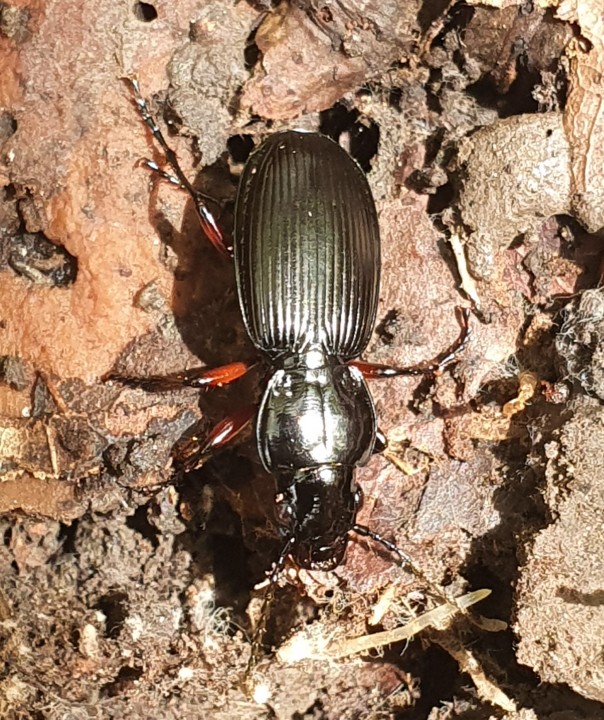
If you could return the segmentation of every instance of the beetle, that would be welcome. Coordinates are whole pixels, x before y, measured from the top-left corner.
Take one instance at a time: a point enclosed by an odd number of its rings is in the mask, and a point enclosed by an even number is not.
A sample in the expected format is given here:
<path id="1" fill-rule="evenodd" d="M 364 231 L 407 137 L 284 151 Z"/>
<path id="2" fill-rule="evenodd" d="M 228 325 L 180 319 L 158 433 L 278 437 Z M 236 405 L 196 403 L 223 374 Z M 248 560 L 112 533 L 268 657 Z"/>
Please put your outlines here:
<path id="1" fill-rule="evenodd" d="M 372 453 L 383 449 L 386 443 L 378 429 L 375 408 L 366 379 L 439 373 L 455 360 L 469 338 L 468 311 L 461 312 L 462 331 L 454 345 L 433 362 L 404 368 L 355 361 L 366 349 L 375 324 L 380 288 L 380 241 L 377 211 L 367 178 L 358 163 L 335 141 L 319 133 L 290 130 L 272 134 L 252 152 L 245 165 L 236 194 L 233 248 L 228 247 L 203 195 L 190 184 L 149 109 L 134 78 L 129 81 L 141 117 L 164 152 L 173 174 L 167 173 L 151 160 L 143 161 L 150 169 L 191 195 L 204 232 L 215 247 L 224 255 L 233 255 L 240 309 L 248 336 L 270 369 L 259 406 L 246 406 L 217 425 L 202 443 L 196 435 L 185 445 L 182 453 L 184 470 L 196 469 L 210 453 L 224 446 L 256 417 L 256 445 L 262 465 L 275 478 L 277 511 L 283 543 L 272 577 L 282 568 L 289 555 L 301 569 L 332 570 L 343 561 L 350 532 L 375 539 L 413 569 L 412 558 L 389 541 L 355 521 L 362 497 L 354 478 L 356 468 L 367 463 Z M 231 383 L 249 371 L 253 364 L 237 362 L 217 368 L 199 368 L 162 377 L 132 378 L 111 373 L 106 378 L 155 390 L 187 386 L 201 389 Z"/>

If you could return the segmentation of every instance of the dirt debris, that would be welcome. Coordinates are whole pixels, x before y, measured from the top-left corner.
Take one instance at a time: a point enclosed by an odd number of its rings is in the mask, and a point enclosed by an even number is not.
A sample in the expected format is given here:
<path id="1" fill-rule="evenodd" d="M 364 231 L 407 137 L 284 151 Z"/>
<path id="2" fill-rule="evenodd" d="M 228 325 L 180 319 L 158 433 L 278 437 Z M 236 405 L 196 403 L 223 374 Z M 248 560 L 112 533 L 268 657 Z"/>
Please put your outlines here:
<path id="1" fill-rule="evenodd" d="M 604 516 L 602 486 L 604 459 L 604 428 L 602 411 L 599 401 L 582 396 L 569 405 L 570 418 L 546 446 L 547 463 L 545 497 L 555 520 L 538 534 L 520 573 L 518 613 L 515 630 L 519 640 L 519 661 L 536 671 L 545 682 L 566 683 L 581 695 L 602 702 L 603 669 L 598 660 L 604 617 L 601 588 L 604 570 L 601 553 L 593 550 L 600 545 Z M 588 628 L 589 632 L 575 633 L 573 628 Z"/>

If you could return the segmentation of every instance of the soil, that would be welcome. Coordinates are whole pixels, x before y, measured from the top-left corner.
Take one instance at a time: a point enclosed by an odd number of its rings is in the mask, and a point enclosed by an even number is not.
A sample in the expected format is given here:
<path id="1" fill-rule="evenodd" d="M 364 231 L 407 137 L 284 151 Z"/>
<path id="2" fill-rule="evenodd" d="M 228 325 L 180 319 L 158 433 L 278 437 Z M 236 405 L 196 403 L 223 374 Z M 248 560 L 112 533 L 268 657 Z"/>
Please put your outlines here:
<path id="1" fill-rule="evenodd" d="M 488 720 L 595 720 L 604 717 L 604 503 L 603 322 L 604 134 L 600 79 L 604 70 L 604 25 L 599 0 L 440 0 L 332 0 L 99 2 L 12 0 L 0 3 L 0 689 L 0 718 L 120 718 Z M 140 378 L 256 358 L 241 321 L 232 265 L 204 239 L 191 199 L 139 163 L 145 157 L 171 170 L 138 113 L 126 77 L 134 77 L 187 174 L 228 236 L 239 174 L 252 148 L 274 131 L 292 127 L 320 131 L 340 141 L 367 172 L 379 212 L 383 261 L 378 321 L 363 360 L 407 366 L 437 357 L 460 336 L 459 308 L 470 308 L 471 339 L 457 361 L 437 377 L 373 380 L 371 388 L 388 448 L 356 473 L 365 499 L 358 520 L 412 556 L 417 572 L 408 572 L 383 546 L 352 535 L 344 562 L 332 572 L 306 572 L 290 563 L 267 595 L 266 577 L 280 550 L 274 482 L 261 468 L 251 430 L 189 473 L 176 472 L 174 452 L 193 433 L 202 434 L 263 391 L 257 372 L 212 393 L 180 388 L 162 392 L 102 379 L 110 372 Z M 454 599 L 484 588 L 492 593 L 462 613 Z M 249 668 L 255 628 L 267 620 L 261 650 Z"/>

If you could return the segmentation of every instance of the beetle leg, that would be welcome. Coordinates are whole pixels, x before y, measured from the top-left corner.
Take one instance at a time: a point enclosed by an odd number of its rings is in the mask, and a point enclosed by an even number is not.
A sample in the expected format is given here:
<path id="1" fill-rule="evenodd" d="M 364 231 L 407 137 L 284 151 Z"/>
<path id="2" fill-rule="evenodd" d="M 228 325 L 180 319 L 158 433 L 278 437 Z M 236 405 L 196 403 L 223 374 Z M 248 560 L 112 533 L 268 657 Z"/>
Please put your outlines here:
<path id="1" fill-rule="evenodd" d="M 193 200 L 200 223 L 205 234 L 214 247 L 223 254 L 230 257 L 231 253 L 230 249 L 226 246 L 224 238 L 212 214 L 206 204 L 205 199 L 213 199 L 206 194 L 196 190 L 190 182 L 181 168 L 176 154 L 168 144 L 161 130 L 150 111 L 146 101 L 140 91 L 139 81 L 135 77 L 126 78 L 129 85 L 138 111 L 143 121 L 149 129 L 162 150 L 168 163 L 174 172 L 174 176 L 160 169 L 156 162 L 149 160 L 142 160 L 147 167 L 156 172 L 164 179 L 186 191 Z"/>
<path id="2" fill-rule="evenodd" d="M 460 335 L 453 345 L 431 362 L 405 367 L 400 367 L 356 361 L 349 363 L 361 371 L 364 377 L 368 379 L 387 378 L 399 376 L 439 375 L 450 365 L 457 360 L 458 356 L 467 345 L 470 335 L 470 330 L 468 321 L 470 312 L 468 308 L 456 308 L 462 329 Z"/>
<path id="3" fill-rule="evenodd" d="M 390 552 L 397 556 L 403 567 L 408 569 L 437 596 L 443 598 L 449 603 L 449 600 L 441 587 L 430 581 L 416 564 L 412 557 L 396 545 L 379 534 L 362 525 L 355 524 L 352 528 L 352 531 L 363 537 L 366 537 L 380 544 Z"/>
<path id="4" fill-rule="evenodd" d="M 151 392 L 169 391 L 187 387 L 202 389 L 227 385 L 241 377 L 254 367 L 254 363 L 235 362 L 214 368 L 195 368 L 162 376 L 155 376 L 137 377 L 121 375 L 117 373 L 109 373 L 101 377 L 103 381 L 114 381 L 130 387 L 138 387 Z"/>
<path id="5" fill-rule="evenodd" d="M 201 430 L 201 423 L 195 426 L 193 434 L 178 443 L 173 452 L 173 459 L 181 472 L 190 472 L 200 467 L 207 458 L 214 452 L 224 447 L 250 424 L 257 412 L 257 404 L 252 404 L 238 409 L 218 423 L 204 439 L 197 431 L 198 425 Z"/>
<path id="6" fill-rule="evenodd" d="M 268 576 L 268 585 L 263 598 L 259 615 L 258 622 L 252 636 L 251 650 L 246 671 L 247 679 L 251 680 L 250 676 L 257 664 L 261 653 L 263 640 L 266 630 L 268 619 L 269 609 L 274 599 L 276 584 L 279 576 L 283 570 L 287 558 L 294 544 L 295 540 L 291 535 L 287 540 L 271 570 Z"/>

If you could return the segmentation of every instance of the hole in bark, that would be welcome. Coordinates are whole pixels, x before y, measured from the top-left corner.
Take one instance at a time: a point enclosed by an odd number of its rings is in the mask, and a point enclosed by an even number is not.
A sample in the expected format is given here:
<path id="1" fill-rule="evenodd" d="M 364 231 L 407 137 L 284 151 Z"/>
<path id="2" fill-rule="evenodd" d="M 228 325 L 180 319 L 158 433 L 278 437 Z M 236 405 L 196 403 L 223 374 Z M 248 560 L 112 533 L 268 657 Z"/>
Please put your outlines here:
<path id="1" fill-rule="evenodd" d="M 252 136 L 248 135 L 236 135 L 228 139 L 227 146 L 229 152 L 234 163 L 245 163 L 254 147 L 254 142 Z"/>
<path id="2" fill-rule="evenodd" d="M 248 569 L 247 563 L 249 552 L 245 546 L 241 536 L 230 536 L 215 534 L 211 539 L 211 546 L 214 559 L 214 570 L 216 593 L 216 606 L 232 606 L 236 612 L 243 612 L 249 600 L 248 592 L 242 592 L 242 588 L 249 588 L 252 584 Z"/>
<path id="3" fill-rule="evenodd" d="M 4 142 L 16 132 L 18 125 L 16 120 L 12 114 L 7 111 L 0 112 L 0 142 Z"/>
<path id="4" fill-rule="evenodd" d="M 143 22 L 150 22 L 158 18 L 158 14 L 156 8 L 152 4 L 144 2 L 137 2 L 134 6 L 134 11 L 135 17 L 139 20 Z"/>
<path id="5" fill-rule="evenodd" d="M 324 23 L 328 23 L 333 22 L 333 15 L 329 7 L 325 6 L 319 9 L 317 14 L 320 21 Z"/>
<path id="6" fill-rule="evenodd" d="M 73 521 L 70 525 L 62 524 L 59 533 L 59 540 L 62 544 L 62 554 L 74 554 L 76 551 L 76 536 L 78 525 L 78 521 Z"/>
<path id="7" fill-rule="evenodd" d="M 248 70 L 253 69 L 257 64 L 261 54 L 255 40 L 257 28 L 254 28 L 247 38 L 244 51 L 244 67 Z"/>
<path id="8" fill-rule="evenodd" d="M 515 68 L 515 78 L 503 93 L 499 83 L 504 82 L 491 74 L 481 77 L 478 81 L 467 88 L 467 93 L 475 99 L 483 107 L 497 107 L 500 117 L 504 118 L 516 115 L 535 113 L 539 111 L 539 103 L 533 96 L 533 90 L 541 81 L 541 77 L 538 72 L 527 66 L 522 54 L 516 57 Z"/>
<path id="9" fill-rule="evenodd" d="M 422 33 L 425 33 L 436 22 L 444 16 L 451 4 L 446 0 L 424 0 L 418 14 L 418 20 Z"/>
<path id="10" fill-rule="evenodd" d="M 55 287 L 71 285 L 75 280 L 77 275 L 77 258 L 70 254 L 64 247 L 54 244 L 40 232 L 34 233 L 20 232 L 11 238 L 8 253 L 8 264 L 17 274 L 25 277 L 36 284 L 47 285 Z"/>
<path id="11" fill-rule="evenodd" d="M 371 160 L 377 153 L 379 142 L 379 127 L 371 120 L 363 116 L 355 109 L 350 109 L 341 103 L 336 103 L 332 108 L 320 113 L 320 132 L 339 142 L 354 157 L 366 173 L 371 169 Z"/>
<path id="12" fill-rule="evenodd" d="M 111 639 L 117 639 L 119 635 L 124 622 L 128 614 L 128 594 L 116 591 L 107 594 L 101 597 L 95 607 L 102 612 L 106 618 L 106 636 Z"/>
<path id="13" fill-rule="evenodd" d="M 129 667 L 126 666 L 121 668 L 115 679 L 101 688 L 101 697 L 116 697 L 120 695 L 125 694 L 132 689 L 133 683 L 143 675 L 142 669 Z"/>
<path id="14" fill-rule="evenodd" d="M 250 42 L 252 43 L 247 44 L 244 52 L 244 64 L 245 68 L 249 70 L 253 68 L 257 63 L 260 56 L 260 52 L 258 47 L 255 42 Z"/>
<path id="15" fill-rule="evenodd" d="M 454 697 L 455 689 L 459 676 L 458 666 L 454 660 L 443 650 L 435 646 L 427 647 L 419 659 L 419 663 L 422 667 L 421 682 L 422 693 L 421 698 L 416 707 L 420 712 L 417 716 L 424 716 L 424 712 L 428 714 L 433 705 L 443 704 Z"/>
<path id="16" fill-rule="evenodd" d="M 449 181 L 436 189 L 428 198 L 428 213 L 435 215 L 441 213 L 451 206 L 454 196 L 454 191 L 453 186 Z M 423 188 L 421 192 L 426 192 Z M 412 187 L 411 182 L 408 186 Z"/>
<path id="17" fill-rule="evenodd" d="M 158 532 L 149 521 L 148 516 L 148 505 L 144 505 L 137 508 L 133 515 L 127 518 L 126 525 L 137 532 L 143 537 L 151 542 L 154 547 L 157 548 L 159 544 L 157 538 Z"/>
<path id="18" fill-rule="evenodd" d="M 399 320 L 399 311 L 396 309 L 390 309 L 383 318 L 376 326 L 376 332 L 384 345 L 391 345 L 399 328 L 398 318 Z"/>

